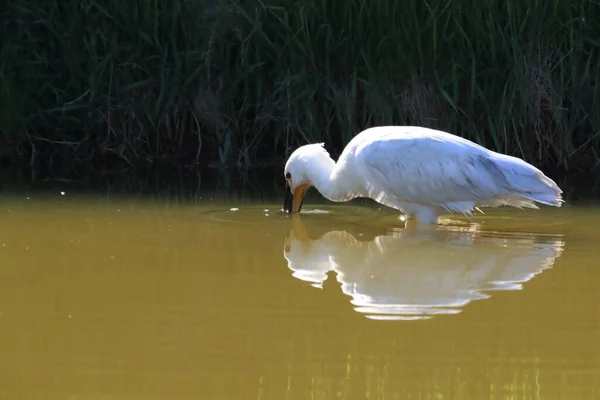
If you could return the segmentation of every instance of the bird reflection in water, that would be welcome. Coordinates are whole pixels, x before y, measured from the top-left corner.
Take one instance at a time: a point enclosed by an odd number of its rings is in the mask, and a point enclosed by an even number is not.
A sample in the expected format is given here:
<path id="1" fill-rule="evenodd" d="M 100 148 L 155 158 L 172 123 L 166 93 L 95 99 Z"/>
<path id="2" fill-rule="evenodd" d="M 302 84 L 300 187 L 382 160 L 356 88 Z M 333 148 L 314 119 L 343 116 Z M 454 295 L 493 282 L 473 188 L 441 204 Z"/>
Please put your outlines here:
<path id="1" fill-rule="evenodd" d="M 484 292 L 496 290 L 520 290 L 523 284 L 547 268 L 551 268 L 562 252 L 564 243 L 558 237 L 534 235 L 512 235 L 480 231 L 475 223 L 465 228 L 446 226 L 431 230 L 389 229 L 381 228 L 369 239 L 354 235 L 343 229 L 328 231 L 315 241 L 309 238 L 306 227 L 300 216 L 292 216 L 292 231 L 286 241 L 284 255 L 295 278 L 307 282 L 320 289 L 329 271 L 334 271 L 343 293 L 351 297 L 350 301 L 356 311 L 371 319 L 391 319 L 402 320 L 427 319 L 440 314 L 458 314 L 470 301 L 485 299 L 490 296 Z"/>

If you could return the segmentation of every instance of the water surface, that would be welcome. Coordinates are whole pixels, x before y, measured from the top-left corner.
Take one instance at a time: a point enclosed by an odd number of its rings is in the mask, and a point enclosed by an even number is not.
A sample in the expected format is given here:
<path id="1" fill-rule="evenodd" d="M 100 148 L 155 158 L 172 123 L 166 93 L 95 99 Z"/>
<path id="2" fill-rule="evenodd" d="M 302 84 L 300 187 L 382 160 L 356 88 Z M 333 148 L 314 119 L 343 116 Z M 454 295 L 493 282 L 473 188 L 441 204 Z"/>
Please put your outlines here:
<path id="1" fill-rule="evenodd" d="M 78 192 L 55 185 L 42 191 L 4 191 L 0 203 L 0 398 L 227 399 L 428 399 L 464 398 L 591 399 L 600 397 L 600 268 L 600 208 L 591 203 L 537 211 L 494 210 L 470 220 L 454 217 L 435 229 L 406 228 L 396 213 L 367 202 L 331 204 L 312 196 L 305 204 L 305 213 L 296 219 L 281 214 L 280 193 L 269 192 L 258 197 L 222 189 L 200 190 L 195 196 L 173 197 Z"/>

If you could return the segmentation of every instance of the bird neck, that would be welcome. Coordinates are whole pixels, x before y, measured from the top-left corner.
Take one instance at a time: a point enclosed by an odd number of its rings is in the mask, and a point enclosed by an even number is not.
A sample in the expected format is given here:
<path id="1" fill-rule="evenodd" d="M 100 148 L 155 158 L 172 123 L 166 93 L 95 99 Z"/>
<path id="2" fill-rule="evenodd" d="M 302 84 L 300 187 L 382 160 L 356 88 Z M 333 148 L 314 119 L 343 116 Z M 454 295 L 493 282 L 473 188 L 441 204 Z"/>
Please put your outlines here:
<path id="1" fill-rule="evenodd" d="M 348 179 L 344 179 L 340 173 L 343 168 L 339 163 L 337 164 L 329 157 L 318 160 L 312 161 L 308 164 L 308 176 L 313 186 L 318 190 L 321 195 L 331 201 L 337 202 L 346 201 L 354 197 L 353 192 L 347 184 Z"/>

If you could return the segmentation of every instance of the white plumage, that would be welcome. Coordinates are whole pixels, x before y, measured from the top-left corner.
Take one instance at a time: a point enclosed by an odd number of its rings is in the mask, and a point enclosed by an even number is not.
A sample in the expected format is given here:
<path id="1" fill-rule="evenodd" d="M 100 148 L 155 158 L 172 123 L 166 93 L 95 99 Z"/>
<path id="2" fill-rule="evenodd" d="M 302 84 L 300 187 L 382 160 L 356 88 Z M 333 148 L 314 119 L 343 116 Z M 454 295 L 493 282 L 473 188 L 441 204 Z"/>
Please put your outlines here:
<path id="1" fill-rule="evenodd" d="M 321 143 L 302 146 L 293 152 L 286 164 L 284 173 L 290 190 L 283 209 L 294 214 L 300 211 L 303 197 L 309 187 L 314 186 L 325 198 L 335 202 L 346 201 L 358 197 L 369 197 L 382 204 L 399 210 L 423 223 L 436 224 L 440 215 L 451 213 L 471 214 L 476 207 L 492 207 L 504 205 L 516 207 L 538 208 L 534 202 L 560 207 L 562 203 L 562 190 L 538 169 L 520 159 L 494 152 L 463 138 L 441 131 L 422 127 L 408 126 L 383 126 L 366 129 L 354 137 L 345 148 L 337 163 L 333 161 Z"/>

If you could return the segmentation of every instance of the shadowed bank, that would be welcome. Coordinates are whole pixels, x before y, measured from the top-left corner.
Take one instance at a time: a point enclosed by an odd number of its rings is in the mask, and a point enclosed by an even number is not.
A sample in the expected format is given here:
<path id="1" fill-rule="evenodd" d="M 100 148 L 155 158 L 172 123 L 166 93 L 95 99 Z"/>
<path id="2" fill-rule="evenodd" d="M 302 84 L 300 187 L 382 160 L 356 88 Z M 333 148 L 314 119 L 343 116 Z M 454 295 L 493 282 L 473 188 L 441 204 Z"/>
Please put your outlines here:
<path id="1" fill-rule="evenodd" d="M 356 0 L 345 2 L 270 0 L 265 2 L 236 0 L 152 2 L 137 0 L 125 2 L 91 1 L 79 2 L 9 0 L 0 13 L 3 42 L 0 63 L 0 154 L 3 165 L 19 163 L 45 168 L 66 162 L 77 166 L 152 165 L 239 164 L 281 163 L 297 145 L 325 141 L 334 156 L 355 133 L 370 126 L 388 124 L 419 125 L 442 129 L 465 137 L 491 149 L 520 157 L 539 167 L 588 168 L 597 165 L 600 123 L 599 49 L 596 34 L 600 28 L 596 2 L 588 0 L 525 3 L 521 1 L 406 2 Z"/>

